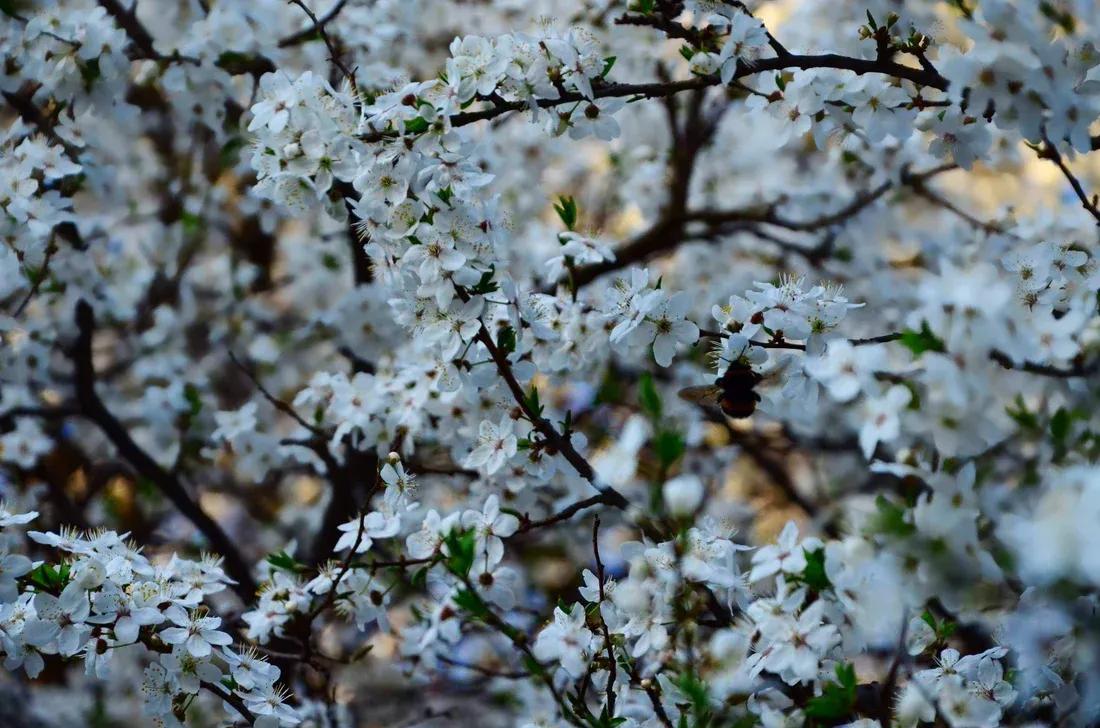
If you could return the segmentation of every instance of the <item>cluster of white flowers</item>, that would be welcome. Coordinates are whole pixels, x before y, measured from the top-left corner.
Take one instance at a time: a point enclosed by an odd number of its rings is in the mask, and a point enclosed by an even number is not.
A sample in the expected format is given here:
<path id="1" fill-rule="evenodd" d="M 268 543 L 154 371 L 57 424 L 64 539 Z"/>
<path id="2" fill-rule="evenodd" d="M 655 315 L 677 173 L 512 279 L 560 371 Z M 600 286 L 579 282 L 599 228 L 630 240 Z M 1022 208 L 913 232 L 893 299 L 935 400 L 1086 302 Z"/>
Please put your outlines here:
<path id="1" fill-rule="evenodd" d="M 731 296 L 726 305 L 714 306 L 712 314 L 723 330 L 738 333 L 749 339 L 757 338 L 761 333 L 776 340 L 812 340 L 814 335 L 821 335 L 833 330 L 844 320 L 850 308 L 857 308 L 861 304 L 851 304 L 842 294 L 842 289 L 819 285 L 807 288 L 805 279 L 788 277 L 777 286 L 770 283 L 755 283 L 756 290 L 749 290 L 745 296 Z"/>
<path id="2" fill-rule="evenodd" d="M 613 284 L 606 314 L 614 326 L 609 337 L 609 342 L 625 351 L 652 348 L 654 360 L 662 367 L 668 367 L 679 348 L 695 343 L 699 336 L 699 327 L 685 319 L 692 303 L 687 292 L 677 292 L 671 295 L 659 288 L 649 288 L 649 270 L 632 270 L 629 279 L 621 278 Z"/>
<path id="3" fill-rule="evenodd" d="M 1100 114 L 1098 0 L 802 1 L 789 7 L 731 0 L 610 3 L 423 0 L 130 3 L 65 0 L 0 4 L 0 498 L 0 659 L 29 689 L 18 708 L 50 725 L 149 719 L 161 725 L 351 726 L 364 720 L 464 719 L 454 700 L 472 700 L 484 725 L 670 728 L 677 726 L 1086 726 L 1100 721 L 1100 636 L 1096 629 L 1100 501 L 1100 277 L 1095 127 Z M 415 710 L 377 687 L 399 676 L 420 691 Z"/>
<path id="4" fill-rule="evenodd" d="M 234 638 L 222 628 L 222 618 L 211 615 L 205 602 L 210 596 L 223 591 L 229 582 L 216 558 L 199 562 L 173 557 L 165 563 L 152 563 L 121 535 L 113 531 L 48 533 L 29 531 L 27 537 L 61 555 L 57 558 L 35 563 L 23 556 L 10 554 L 3 558 L 3 604 L 0 608 L 0 647 L 7 670 L 22 669 L 30 679 L 40 675 L 49 656 L 82 660 L 86 674 L 101 679 L 109 678 L 116 654 L 132 647 L 148 657 L 142 684 L 145 714 L 162 723 L 178 725 L 177 712 L 204 688 L 227 700 L 235 699 L 248 708 L 251 723 L 272 728 L 297 725 L 301 720 L 278 684 L 281 671 L 248 646 L 234 650 Z M 11 514 L 4 508 L 0 528 L 29 523 L 38 513 Z"/>

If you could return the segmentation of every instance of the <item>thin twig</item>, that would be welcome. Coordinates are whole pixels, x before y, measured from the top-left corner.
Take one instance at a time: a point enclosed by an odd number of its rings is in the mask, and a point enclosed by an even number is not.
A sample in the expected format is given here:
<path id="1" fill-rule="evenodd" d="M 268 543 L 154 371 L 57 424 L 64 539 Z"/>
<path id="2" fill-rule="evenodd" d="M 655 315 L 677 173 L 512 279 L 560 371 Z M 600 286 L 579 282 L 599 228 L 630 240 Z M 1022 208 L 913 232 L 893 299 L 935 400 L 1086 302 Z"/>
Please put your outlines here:
<path id="1" fill-rule="evenodd" d="M 521 520 L 521 524 L 516 533 L 524 533 L 547 527 L 568 520 L 581 511 L 605 503 L 605 497 L 601 494 L 574 503 L 560 511 L 544 519 L 536 521 L 530 521 L 525 517 Z"/>
<path id="2" fill-rule="evenodd" d="M 50 260 L 57 249 L 52 240 L 47 248 L 43 264 L 33 285 L 12 315 L 13 318 L 18 318 L 36 295 L 40 289 L 43 282 L 47 276 Z"/>
<path id="3" fill-rule="evenodd" d="M 514 399 L 527 418 L 548 443 L 570 463 L 579 475 L 585 479 L 600 492 L 599 501 L 618 508 L 627 508 L 628 502 L 624 496 L 612 487 L 597 483 L 595 471 L 587 460 L 576 451 L 569 439 L 558 432 L 552 424 L 531 408 L 526 395 L 514 374 L 509 361 L 502 351 L 497 347 L 488 331 L 482 322 L 476 338 L 486 347 L 498 370 L 512 394 Z"/>
<path id="4" fill-rule="evenodd" d="M 1100 201 L 1095 194 L 1090 198 L 1084 189 L 1083 185 L 1076 175 L 1070 170 L 1061 154 L 1053 143 L 1044 135 L 1043 140 L 1044 144 L 1038 151 L 1040 158 L 1048 159 L 1056 165 L 1070 184 L 1075 194 L 1081 202 L 1083 207 L 1096 221 L 1100 226 Z"/>
<path id="5" fill-rule="evenodd" d="M 228 355 L 233 364 L 247 376 L 264 398 L 278 410 L 286 414 L 296 421 L 299 425 L 319 438 L 323 438 L 327 435 L 322 429 L 310 424 L 288 403 L 273 396 L 265 387 L 254 372 L 239 360 L 232 350 L 228 350 Z"/>
<path id="6" fill-rule="evenodd" d="M 202 681 L 201 684 L 203 688 L 222 699 L 227 704 L 240 714 L 245 721 L 250 725 L 254 725 L 256 721 L 256 717 L 247 707 L 242 699 L 238 696 L 213 683 Z"/>
<path id="7" fill-rule="evenodd" d="M 324 25 L 329 21 L 321 22 L 303 0 L 290 0 L 291 3 L 301 8 L 313 23 L 313 28 L 325 44 L 330 54 L 330 60 L 337 68 L 349 83 L 356 99 L 360 99 L 360 93 L 353 69 L 349 69 L 342 59 L 339 51 L 327 32 Z"/>
<path id="8" fill-rule="evenodd" d="M 338 0 L 326 13 L 306 27 L 278 41 L 277 47 L 284 48 L 295 46 L 320 36 L 320 32 L 324 29 L 326 25 L 337 17 L 347 3 L 347 0 Z"/>
<path id="9" fill-rule="evenodd" d="M 602 607 L 605 597 L 604 583 L 605 579 L 604 567 L 599 550 L 599 535 L 600 519 L 597 514 L 594 519 L 592 541 L 597 576 L 600 607 L 597 611 L 602 635 L 604 639 L 609 667 L 609 674 L 606 687 L 606 701 L 607 705 L 606 714 L 609 720 L 614 718 L 616 697 L 615 686 L 617 675 L 617 666 L 612 639 L 606 621 L 603 616 Z"/>

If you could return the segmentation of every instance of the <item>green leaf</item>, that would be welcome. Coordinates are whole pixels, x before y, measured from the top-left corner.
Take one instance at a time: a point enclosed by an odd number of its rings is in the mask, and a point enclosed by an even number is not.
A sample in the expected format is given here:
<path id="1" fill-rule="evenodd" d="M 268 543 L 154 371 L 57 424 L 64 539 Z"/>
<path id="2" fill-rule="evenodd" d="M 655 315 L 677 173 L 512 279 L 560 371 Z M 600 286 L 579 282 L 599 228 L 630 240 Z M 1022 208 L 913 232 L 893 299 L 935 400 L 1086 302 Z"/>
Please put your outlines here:
<path id="1" fill-rule="evenodd" d="M 267 563 L 276 569 L 295 574 L 305 571 L 307 567 L 295 559 L 284 551 L 281 551 L 268 555 L 266 559 Z"/>
<path id="2" fill-rule="evenodd" d="M 1069 434 L 1073 419 L 1073 415 L 1063 407 L 1058 409 L 1051 419 L 1050 424 L 1050 431 L 1052 439 L 1058 444 L 1064 444 Z"/>
<path id="3" fill-rule="evenodd" d="M 824 720 L 844 718 L 853 712 L 856 695 L 856 678 L 854 668 L 851 664 L 841 664 L 836 667 L 837 682 L 826 683 L 823 687 L 821 695 L 810 699 L 805 707 L 805 716 Z"/>
<path id="4" fill-rule="evenodd" d="M 813 551 L 804 550 L 806 565 L 801 576 L 802 581 L 814 591 L 822 592 L 833 587 L 825 571 L 825 552 L 823 548 L 819 548 Z"/>
<path id="5" fill-rule="evenodd" d="M 444 537 L 444 543 L 447 548 L 448 555 L 445 564 L 446 568 L 453 574 L 460 577 L 465 577 L 469 572 L 474 562 L 475 556 L 476 534 L 471 530 L 452 531 Z"/>
<path id="6" fill-rule="evenodd" d="M 185 398 L 189 405 L 189 413 L 192 418 L 196 416 L 202 411 L 202 402 L 200 392 L 191 382 L 185 384 L 183 392 Z"/>
<path id="7" fill-rule="evenodd" d="M 573 415 L 571 410 L 566 410 L 565 419 L 559 422 L 560 423 L 563 434 L 571 432 L 573 428 Z"/>
<path id="8" fill-rule="evenodd" d="M 906 387 L 910 392 L 910 400 L 907 409 L 913 411 L 920 411 L 922 402 L 920 392 L 915 382 L 905 379 L 900 382 L 902 386 Z"/>
<path id="9" fill-rule="evenodd" d="M 529 410 L 533 412 L 537 416 L 542 416 L 543 408 L 540 401 L 538 391 L 536 387 L 533 386 L 528 394 L 526 403 Z"/>
<path id="10" fill-rule="evenodd" d="M 927 351 L 940 352 L 947 351 L 944 342 L 933 333 L 928 326 L 927 322 L 922 322 L 920 332 L 907 329 L 902 332 L 900 343 L 911 351 L 916 358 Z"/>
<path id="11" fill-rule="evenodd" d="M 477 619 L 484 619 L 488 614 L 488 608 L 479 596 L 474 592 L 467 589 L 464 589 L 455 594 L 453 599 L 456 606 L 468 613 L 473 617 Z"/>
<path id="12" fill-rule="evenodd" d="M 653 421 L 660 421 L 662 413 L 662 405 L 660 397 L 655 385 L 652 375 L 648 372 L 644 372 L 639 379 L 638 392 L 639 403 L 644 413 Z"/>
<path id="13" fill-rule="evenodd" d="M 578 209 L 574 197 L 560 196 L 557 203 L 553 205 L 554 209 L 565 226 L 570 231 L 574 230 L 578 217 Z"/>
<path id="14" fill-rule="evenodd" d="M 621 379 L 615 375 L 611 369 L 608 369 L 602 379 L 599 389 L 597 390 L 595 404 L 621 404 L 626 394 Z"/>
<path id="15" fill-rule="evenodd" d="M 27 280 L 32 286 L 38 286 L 48 272 L 48 267 L 45 265 L 35 268 L 24 264 L 24 273 Z"/>
<path id="16" fill-rule="evenodd" d="M 1006 409 L 1006 413 L 1023 429 L 1035 433 L 1040 432 L 1042 428 L 1039 420 L 1036 414 L 1028 410 L 1022 395 L 1017 394 L 1014 401 L 1014 405 L 1009 405 Z"/>
<path id="17" fill-rule="evenodd" d="M 419 568 L 413 572 L 409 580 L 410 586 L 415 589 L 425 589 L 427 582 L 427 575 L 431 568 L 430 565 Z"/>
<path id="18" fill-rule="evenodd" d="M 667 470 L 672 465 L 682 456 L 686 449 L 686 445 L 681 435 L 673 430 L 663 430 L 658 432 L 653 441 L 653 446 L 662 467 Z"/>
<path id="19" fill-rule="evenodd" d="M 522 663 L 525 669 L 534 676 L 540 676 L 546 673 L 544 667 L 533 658 L 525 654 L 522 658 Z"/>
<path id="20" fill-rule="evenodd" d="M 921 620 L 928 624 L 935 634 L 937 641 L 944 642 L 950 638 L 955 632 L 957 628 L 957 624 L 950 620 L 937 620 L 929 610 L 925 610 L 921 616 Z"/>
<path id="21" fill-rule="evenodd" d="M 187 236 L 194 236 L 198 234 L 203 230 L 204 222 L 202 217 L 190 212 L 185 211 L 181 213 L 180 221 L 183 233 Z"/>
<path id="22" fill-rule="evenodd" d="M 489 270 L 483 272 L 477 284 L 469 289 L 472 294 L 477 295 L 484 295 L 498 290 L 499 286 L 493 279 L 495 275 L 495 266 L 490 266 Z"/>
<path id="23" fill-rule="evenodd" d="M 56 567 L 44 562 L 27 574 L 25 579 L 38 589 L 53 593 L 58 593 L 68 584 L 70 568 L 68 564 L 62 564 Z"/>
<path id="24" fill-rule="evenodd" d="M 899 537 L 906 537 L 912 535 L 915 531 L 915 526 L 905 520 L 905 509 L 887 500 L 883 495 L 879 495 L 876 500 L 877 516 L 872 521 L 871 530 L 876 533 Z"/>
<path id="25" fill-rule="evenodd" d="M 605 78 L 614 66 L 617 59 L 617 56 L 610 56 L 604 59 L 605 63 L 604 67 L 601 72 L 600 77 Z"/>
<path id="26" fill-rule="evenodd" d="M 709 690 L 706 684 L 694 674 L 690 672 L 685 672 L 675 678 L 674 683 L 690 702 L 692 714 L 695 719 L 694 726 L 705 725 L 709 721 L 710 711 L 710 703 Z"/>
<path id="27" fill-rule="evenodd" d="M 80 73 L 85 86 L 88 90 L 101 76 L 101 71 L 98 58 L 93 58 L 83 63 L 78 63 Z"/>
<path id="28" fill-rule="evenodd" d="M 512 326 L 509 325 L 497 330 L 497 347 L 506 355 L 515 351 L 516 345 L 516 332 Z"/>
<path id="29" fill-rule="evenodd" d="M 405 122 L 404 129 L 405 135 L 411 135 L 420 134 L 426 131 L 429 127 L 428 121 L 419 116 Z"/>
<path id="30" fill-rule="evenodd" d="M 228 50 L 221 53 L 215 61 L 215 65 L 230 73 L 239 72 L 251 65 L 255 60 L 255 56 L 235 51 Z"/>

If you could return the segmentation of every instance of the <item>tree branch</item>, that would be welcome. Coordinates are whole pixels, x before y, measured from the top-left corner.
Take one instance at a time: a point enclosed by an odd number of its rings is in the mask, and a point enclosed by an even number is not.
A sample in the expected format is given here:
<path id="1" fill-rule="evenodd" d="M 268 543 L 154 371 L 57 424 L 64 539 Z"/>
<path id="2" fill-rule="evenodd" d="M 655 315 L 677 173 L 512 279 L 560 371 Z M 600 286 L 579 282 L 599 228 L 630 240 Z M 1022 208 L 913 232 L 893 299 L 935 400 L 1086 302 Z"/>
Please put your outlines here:
<path id="1" fill-rule="evenodd" d="M 230 538 L 212 518 L 193 500 L 177 477 L 160 466 L 153 458 L 137 445 L 123 425 L 106 407 L 95 391 L 95 372 L 92 355 L 92 342 L 95 326 L 94 310 L 86 301 L 82 299 L 77 303 L 75 314 L 78 336 L 69 354 L 74 365 L 75 391 L 81 414 L 94 422 L 136 472 L 153 483 L 158 489 L 204 536 L 213 550 L 224 558 L 227 572 L 236 582 L 234 589 L 247 605 L 255 595 L 257 586 L 249 566 Z"/>
<path id="2" fill-rule="evenodd" d="M 629 503 L 621 493 L 609 486 L 597 484 L 594 470 L 587 460 L 576 451 L 567 437 L 559 433 L 552 424 L 531 408 L 527 401 L 527 397 L 512 371 L 511 366 L 503 352 L 497 347 L 485 326 L 482 323 L 476 337 L 485 346 L 518 405 L 535 428 L 546 440 L 555 449 L 572 465 L 576 472 L 600 492 L 599 501 L 621 509 L 627 507 Z"/>
<path id="3" fill-rule="evenodd" d="M 336 18 L 347 4 L 347 0 L 338 0 L 326 13 L 319 18 L 314 18 L 309 26 L 278 41 L 277 47 L 284 48 L 295 46 L 320 36 L 326 25 Z"/>
<path id="4" fill-rule="evenodd" d="M 861 59 L 830 53 L 814 55 L 792 54 L 774 58 L 757 59 L 750 64 L 739 64 L 733 76 L 734 80 L 761 73 L 793 69 L 806 70 L 825 68 L 850 71 L 858 75 L 877 74 L 910 81 L 919 86 L 947 90 L 949 81 L 937 72 L 900 64 L 893 61 Z M 696 90 L 721 85 L 721 80 L 716 74 L 677 81 L 646 83 L 613 83 L 595 87 L 592 94 L 596 98 L 619 97 L 660 98 L 691 90 Z M 498 102 L 488 109 L 460 113 L 450 117 L 452 126 L 462 126 L 484 120 L 492 119 L 505 113 L 527 109 L 530 104 L 525 100 Z M 539 99 L 535 102 L 541 109 L 588 100 L 580 92 L 566 92 L 553 99 Z"/>
<path id="5" fill-rule="evenodd" d="M 1037 150 L 1040 157 L 1052 161 L 1058 167 L 1062 174 L 1070 184 L 1075 194 L 1080 201 L 1083 207 L 1096 221 L 1100 226 L 1100 200 L 1097 195 L 1089 197 L 1078 177 L 1070 170 L 1061 154 L 1050 140 L 1044 136 L 1044 145 Z"/>
<path id="6" fill-rule="evenodd" d="M 770 225 L 794 232 L 813 232 L 848 222 L 897 186 L 893 180 L 887 180 L 870 190 L 858 195 L 839 210 L 808 220 L 793 220 L 777 213 L 778 202 L 731 210 L 701 209 L 676 213 L 675 209 L 664 215 L 647 230 L 616 250 L 616 259 L 580 267 L 574 270 L 572 276 L 573 284 L 579 288 L 606 274 L 646 260 L 654 256 L 672 251 L 687 239 L 699 236 L 683 234 L 684 224 L 696 222 L 708 226 L 707 236 L 745 230 L 756 232 L 745 224 Z M 925 171 L 901 174 L 901 183 L 916 188 L 935 176 L 958 168 L 956 164 L 943 164 Z M 821 257 L 825 249 L 822 245 L 797 251 L 811 258 Z M 785 241 L 768 238 L 774 242 L 781 242 L 791 249 L 797 247 Z"/>
<path id="7" fill-rule="evenodd" d="M 330 54 L 330 60 L 336 67 L 349 83 L 356 99 L 360 96 L 354 72 L 343 61 L 339 50 L 331 39 L 324 26 L 332 17 L 322 23 L 303 0 L 290 0 L 291 3 L 302 9 L 312 22 L 312 31 L 317 33 L 325 44 Z M 336 10 L 337 13 L 344 2 L 340 2 Z"/>
<path id="8" fill-rule="evenodd" d="M 582 510 L 605 503 L 605 497 L 601 494 L 576 502 L 547 518 L 537 521 L 530 521 L 525 514 L 516 533 L 525 533 L 566 521 L 570 519 Z"/>

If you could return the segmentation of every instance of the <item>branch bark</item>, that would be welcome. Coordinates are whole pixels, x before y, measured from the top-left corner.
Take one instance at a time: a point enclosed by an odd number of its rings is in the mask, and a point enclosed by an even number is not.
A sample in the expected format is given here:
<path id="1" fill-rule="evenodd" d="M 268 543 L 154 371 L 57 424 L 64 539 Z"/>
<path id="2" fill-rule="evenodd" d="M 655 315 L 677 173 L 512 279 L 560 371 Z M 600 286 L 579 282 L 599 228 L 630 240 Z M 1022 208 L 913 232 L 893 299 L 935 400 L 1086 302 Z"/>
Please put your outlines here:
<path id="1" fill-rule="evenodd" d="M 527 401 L 527 397 L 515 376 L 505 355 L 496 345 L 487 329 L 482 325 L 476 337 L 485 346 L 518 405 L 535 428 L 573 467 L 580 476 L 589 481 L 600 493 L 598 499 L 602 502 L 621 509 L 626 508 L 629 504 L 625 497 L 612 487 L 598 484 L 594 470 L 585 458 L 576 451 L 567 437 L 558 432 L 553 425 L 530 407 Z"/>
<path id="2" fill-rule="evenodd" d="M 149 480 L 204 536 L 212 549 L 224 559 L 226 571 L 237 583 L 232 587 L 246 604 L 250 603 L 255 594 L 257 587 L 248 564 L 224 530 L 191 497 L 179 479 L 162 467 L 132 439 L 125 427 L 107 408 L 96 392 L 95 385 L 96 374 L 92 357 L 92 343 L 95 326 L 95 316 L 91 305 L 82 299 L 77 304 L 75 314 L 78 336 L 69 354 L 74 366 L 74 379 L 77 400 L 81 414 L 96 424 L 123 457 L 139 475 Z"/>

